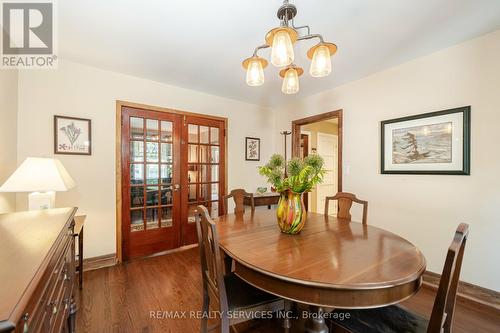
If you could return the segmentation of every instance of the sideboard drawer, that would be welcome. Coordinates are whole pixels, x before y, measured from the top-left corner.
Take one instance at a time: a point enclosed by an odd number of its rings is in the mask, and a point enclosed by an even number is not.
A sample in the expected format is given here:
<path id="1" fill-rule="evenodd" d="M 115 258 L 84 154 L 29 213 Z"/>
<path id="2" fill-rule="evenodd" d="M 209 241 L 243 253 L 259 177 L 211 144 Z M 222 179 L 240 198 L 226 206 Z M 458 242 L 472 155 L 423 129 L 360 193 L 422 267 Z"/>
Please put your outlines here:
<path id="1" fill-rule="evenodd" d="M 75 249 L 73 233 L 73 223 L 69 223 L 56 242 L 54 255 L 51 259 L 43 276 L 34 293 L 35 297 L 30 300 L 16 326 L 15 333 L 39 333 L 60 332 L 64 329 L 68 315 L 71 302 L 74 295 L 75 271 L 74 265 Z"/>

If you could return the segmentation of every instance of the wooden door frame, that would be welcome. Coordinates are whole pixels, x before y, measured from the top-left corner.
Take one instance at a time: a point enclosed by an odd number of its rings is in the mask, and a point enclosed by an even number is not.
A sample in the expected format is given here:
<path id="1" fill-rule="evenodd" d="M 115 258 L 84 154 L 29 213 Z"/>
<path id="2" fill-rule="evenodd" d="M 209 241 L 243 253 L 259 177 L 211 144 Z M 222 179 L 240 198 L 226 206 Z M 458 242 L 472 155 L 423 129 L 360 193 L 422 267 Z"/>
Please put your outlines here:
<path id="1" fill-rule="evenodd" d="M 225 187 L 223 195 L 228 192 L 228 119 L 224 117 L 215 116 L 197 113 L 183 111 L 167 108 L 131 102 L 118 100 L 116 102 L 116 149 L 115 160 L 116 182 L 116 263 L 118 264 L 122 262 L 123 258 L 123 246 L 122 223 L 122 163 L 121 142 L 122 114 L 122 107 L 127 107 L 141 109 L 148 111 L 166 112 L 180 115 L 200 117 L 222 121 L 224 125 L 225 138 L 224 142 L 225 154 L 225 161 L 224 165 L 225 171 Z"/>
<path id="2" fill-rule="evenodd" d="M 342 164 L 343 142 L 343 109 L 332 111 L 304 118 L 299 119 L 292 121 L 292 156 L 295 157 L 300 156 L 300 130 L 301 126 L 326 120 L 334 119 L 338 119 L 338 181 L 338 192 L 342 192 L 342 174 Z"/>

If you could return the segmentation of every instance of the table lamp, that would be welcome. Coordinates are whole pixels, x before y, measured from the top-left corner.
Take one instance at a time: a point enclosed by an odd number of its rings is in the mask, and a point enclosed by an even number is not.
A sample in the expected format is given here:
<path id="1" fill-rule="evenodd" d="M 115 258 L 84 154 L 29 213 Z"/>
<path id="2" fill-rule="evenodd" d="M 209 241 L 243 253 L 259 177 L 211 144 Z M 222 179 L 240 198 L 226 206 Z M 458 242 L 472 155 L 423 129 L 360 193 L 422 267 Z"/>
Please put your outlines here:
<path id="1" fill-rule="evenodd" d="M 67 191 L 75 186 L 74 182 L 59 160 L 50 158 L 42 158 L 28 157 L 6 181 L 0 188 L 0 192 L 30 192 L 28 199 L 29 210 L 49 209 L 55 207 L 55 191 Z"/>

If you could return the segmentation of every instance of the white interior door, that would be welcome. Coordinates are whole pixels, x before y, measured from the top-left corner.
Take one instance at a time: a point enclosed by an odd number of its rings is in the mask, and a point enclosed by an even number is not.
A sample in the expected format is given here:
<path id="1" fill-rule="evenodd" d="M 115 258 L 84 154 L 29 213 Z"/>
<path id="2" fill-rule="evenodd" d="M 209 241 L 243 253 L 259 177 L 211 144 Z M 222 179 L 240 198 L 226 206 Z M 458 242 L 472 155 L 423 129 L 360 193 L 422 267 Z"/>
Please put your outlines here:
<path id="1" fill-rule="evenodd" d="M 336 195 L 338 186 L 337 182 L 338 178 L 338 172 L 337 168 L 338 162 L 338 136 L 319 132 L 317 135 L 317 154 L 324 158 L 326 173 L 324 177 L 324 183 L 317 185 L 317 189 L 316 212 L 323 212 L 325 203 L 325 197 Z M 336 215 L 337 209 L 337 202 L 335 201 L 330 203 L 330 215 Z"/>

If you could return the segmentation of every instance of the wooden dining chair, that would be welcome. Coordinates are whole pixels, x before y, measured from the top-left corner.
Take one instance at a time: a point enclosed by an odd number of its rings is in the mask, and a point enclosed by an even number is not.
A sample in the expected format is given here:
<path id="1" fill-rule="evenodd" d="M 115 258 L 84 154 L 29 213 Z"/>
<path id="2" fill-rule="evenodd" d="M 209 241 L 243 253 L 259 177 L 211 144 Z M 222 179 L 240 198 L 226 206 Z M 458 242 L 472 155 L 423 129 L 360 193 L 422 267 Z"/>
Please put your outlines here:
<path id="1" fill-rule="evenodd" d="M 233 189 L 229 194 L 224 196 L 223 199 L 224 207 L 224 214 L 227 214 L 228 203 L 228 199 L 233 198 L 235 205 L 234 213 L 242 213 L 245 211 L 245 207 L 244 202 L 245 197 L 248 197 L 250 201 L 250 204 L 252 211 L 255 209 L 255 206 L 253 193 L 249 193 L 247 192 L 243 189 Z"/>
<path id="2" fill-rule="evenodd" d="M 324 214 L 328 216 L 329 208 L 329 202 L 333 200 L 338 200 L 338 208 L 337 217 L 341 219 L 349 220 L 350 222 L 351 218 L 350 209 L 351 209 L 353 202 L 363 205 L 363 212 L 362 223 L 367 225 L 367 218 L 368 202 L 363 200 L 358 199 L 355 194 L 344 192 L 339 192 L 334 196 L 327 196 L 325 199 L 325 210 Z"/>
<path id="3" fill-rule="evenodd" d="M 401 306 L 395 305 L 382 308 L 365 310 L 343 310 L 339 309 L 335 310 L 338 314 L 343 313 L 343 320 L 335 319 L 330 319 L 330 328 L 331 332 L 376 333 L 396 333 L 400 332 L 413 333 L 451 333 L 458 285 L 464 251 L 468 235 L 469 227 L 467 224 L 460 224 L 455 233 L 454 238 L 449 248 L 430 319 L 428 320 L 408 310 Z M 351 314 L 349 320 L 345 316 L 346 312 Z M 335 318 L 334 314 L 329 318 Z"/>
<path id="4" fill-rule="evenodd" d="M 221 317 L 220 325 L 214 325 L 208 328 L 208 320 L 207 315 L 202 316 L 201 331 L 203 333 L 214 330 L 219 327 L 222 333 L 229 333 L 231 326 L 246 321 L 257 318 L 261 311 L 269 311 L 276 312 L 284 309 L 284 300 L 260 290 L 248 284 L 239 278 L 233 273 L 223 274 L 223 266 L 218 240 L 216 225 L 211 219 L 207 209 L 201 205 L 197 207 L 196 218 L 196 223 L 200 253 L 203 287 L 203 313 L 208 314 L 210 310 L 209 307 L 211 296 L 218 304 Z M 238 313 L 238 316 L 231 316 L 230 313 Z"/>

